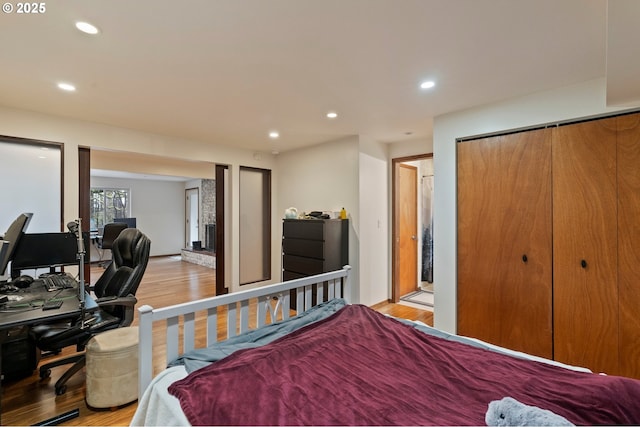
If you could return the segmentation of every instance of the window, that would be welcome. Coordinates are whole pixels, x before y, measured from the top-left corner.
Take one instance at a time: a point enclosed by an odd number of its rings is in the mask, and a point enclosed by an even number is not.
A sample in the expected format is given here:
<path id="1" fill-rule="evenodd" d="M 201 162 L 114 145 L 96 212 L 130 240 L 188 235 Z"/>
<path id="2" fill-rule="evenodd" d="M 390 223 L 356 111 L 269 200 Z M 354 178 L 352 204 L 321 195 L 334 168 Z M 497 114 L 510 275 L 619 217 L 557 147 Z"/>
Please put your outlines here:
<path id="1" fill-rule="evenodd" d="M 91 201 L 90 224 L 90 229 L 95 230 L 103 227 L 107 223 L 113 222 L 119 218 L 126 218 L 130 217 L 130 189 L 100 188 L 91 188 Z"/>

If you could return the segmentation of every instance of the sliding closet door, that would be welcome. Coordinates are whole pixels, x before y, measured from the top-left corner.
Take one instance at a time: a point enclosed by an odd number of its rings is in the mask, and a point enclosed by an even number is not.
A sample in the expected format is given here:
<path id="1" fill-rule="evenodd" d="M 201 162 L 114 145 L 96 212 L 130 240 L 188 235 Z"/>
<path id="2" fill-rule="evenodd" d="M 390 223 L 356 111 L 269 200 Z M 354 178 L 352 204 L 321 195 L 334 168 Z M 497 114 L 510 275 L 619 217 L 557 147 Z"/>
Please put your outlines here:
<path id="1" fill-rule="evenodd" d="M 476 337 L 499 345 L 545 357 L 552 357 L 552 333 L 551 304 L 552 300 L 551 245 L 551 130 L 543 129 L 458 143 L 458 333 Z"/>
<path id="2" fill-rule="evenodd" d="M 616 118 L 566 125 L 554 129 L 552 156 L 553 168 L 553 232 L 554 268 L 554 356 L 557 361 L 588 367 L 596 372 L 616 373 L 618 366 L 618 285 L 617 248 Z"/>
<path id="3" fill-rule="evenodd" d="M 619 296 L 619 323 L 620 339 L 619 352 L 620 374 L 640 379 L 640 225 L 640 114 L 618 117 L 618 143 L 617 147 L 618 173 L 618 212 Z"/>

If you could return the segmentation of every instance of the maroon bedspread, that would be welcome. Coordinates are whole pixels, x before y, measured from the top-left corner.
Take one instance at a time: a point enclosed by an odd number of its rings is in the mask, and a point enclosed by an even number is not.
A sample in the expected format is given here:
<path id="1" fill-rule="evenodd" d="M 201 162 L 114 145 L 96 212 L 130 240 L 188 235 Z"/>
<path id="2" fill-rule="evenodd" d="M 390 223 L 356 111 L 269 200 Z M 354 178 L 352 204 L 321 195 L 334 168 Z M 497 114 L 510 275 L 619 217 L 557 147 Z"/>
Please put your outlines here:
<path id="1" fill-rule="evenodd" d="M 575 372 L 541 363 L 523 360 L 427 335 L 363 306 L 354 305 L 346 307 L 327 319 L 303 328 L 263 347 L 239 351 L 225 359 L 195 372 L 170 386 L 169 392 L 178 398 L 189 421 L 195 425 L 484 425 L 488 402 L 510 396 L 524 403 L 553 411 L 575 424 L 640 424 L 640 381 L 619 377 Z"/>

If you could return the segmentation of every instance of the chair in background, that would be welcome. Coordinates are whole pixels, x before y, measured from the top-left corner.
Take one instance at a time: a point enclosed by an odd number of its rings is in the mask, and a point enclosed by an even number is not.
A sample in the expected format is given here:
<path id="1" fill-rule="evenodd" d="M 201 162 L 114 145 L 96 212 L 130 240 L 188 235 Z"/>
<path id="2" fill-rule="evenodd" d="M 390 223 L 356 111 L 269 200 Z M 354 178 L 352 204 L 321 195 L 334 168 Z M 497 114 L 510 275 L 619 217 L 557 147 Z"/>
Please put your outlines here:
<path id="1" fill-rule="evenodd" d="M 84 323 L 80 317 L 70 322 L 54 324 L 44 324 L 35 326 L 32 331 L 37 347 L 42 351 L 56 353 L 69 346 L 76 346 L 77 352 L 83 352 L 42 365 L 39 369 L 41 379 L 50 377 L 51 368 L 71 363 L 74 363 L 60 378 L 55 385 L 56 396 L 66 393 L 66 381 L 85 366 L 85 345 L 95 335 L 108 330 L 129 326 L 133 320 L 136 301 L 135 295 L 147 266 L 150 252 L 150 239 L 136 228 L 129 228 L 122 231 L 112 244 L 112 261 L 92 288 L 99 306 L 97 310 L 85 314 Z"/>
<path id="2" fill-rule="evenodd" d="M 102 258 L 106 249 L 111 249 L 115 240 L 124 229 L 128 228 L 128 225 L 126 223 L 116 222 L 111 223 L 107 223 L 103 228 L 102 238 L 99 238 L 96 243 L 96 246 L 101 250 L 100 255 L 100 260 L 99 265 L 105 268 L 108 263 L 103 261 Z"/>

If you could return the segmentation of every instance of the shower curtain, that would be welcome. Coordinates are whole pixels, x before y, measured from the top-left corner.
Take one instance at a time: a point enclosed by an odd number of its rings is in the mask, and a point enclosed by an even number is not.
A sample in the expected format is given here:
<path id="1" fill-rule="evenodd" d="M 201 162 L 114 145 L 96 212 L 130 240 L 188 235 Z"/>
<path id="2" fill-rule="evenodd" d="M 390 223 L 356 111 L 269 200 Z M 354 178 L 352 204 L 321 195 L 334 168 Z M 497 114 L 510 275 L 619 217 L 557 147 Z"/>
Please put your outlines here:
<path id="1" fill-rule="evenodd" d="M 422 223 L 423 227 L 422 232 L 422 250 L 421 281 L 431 283 L 433 283 L 433 214 L 432 210 L 433 206 L 433 175 L 422 176 Z"/>

